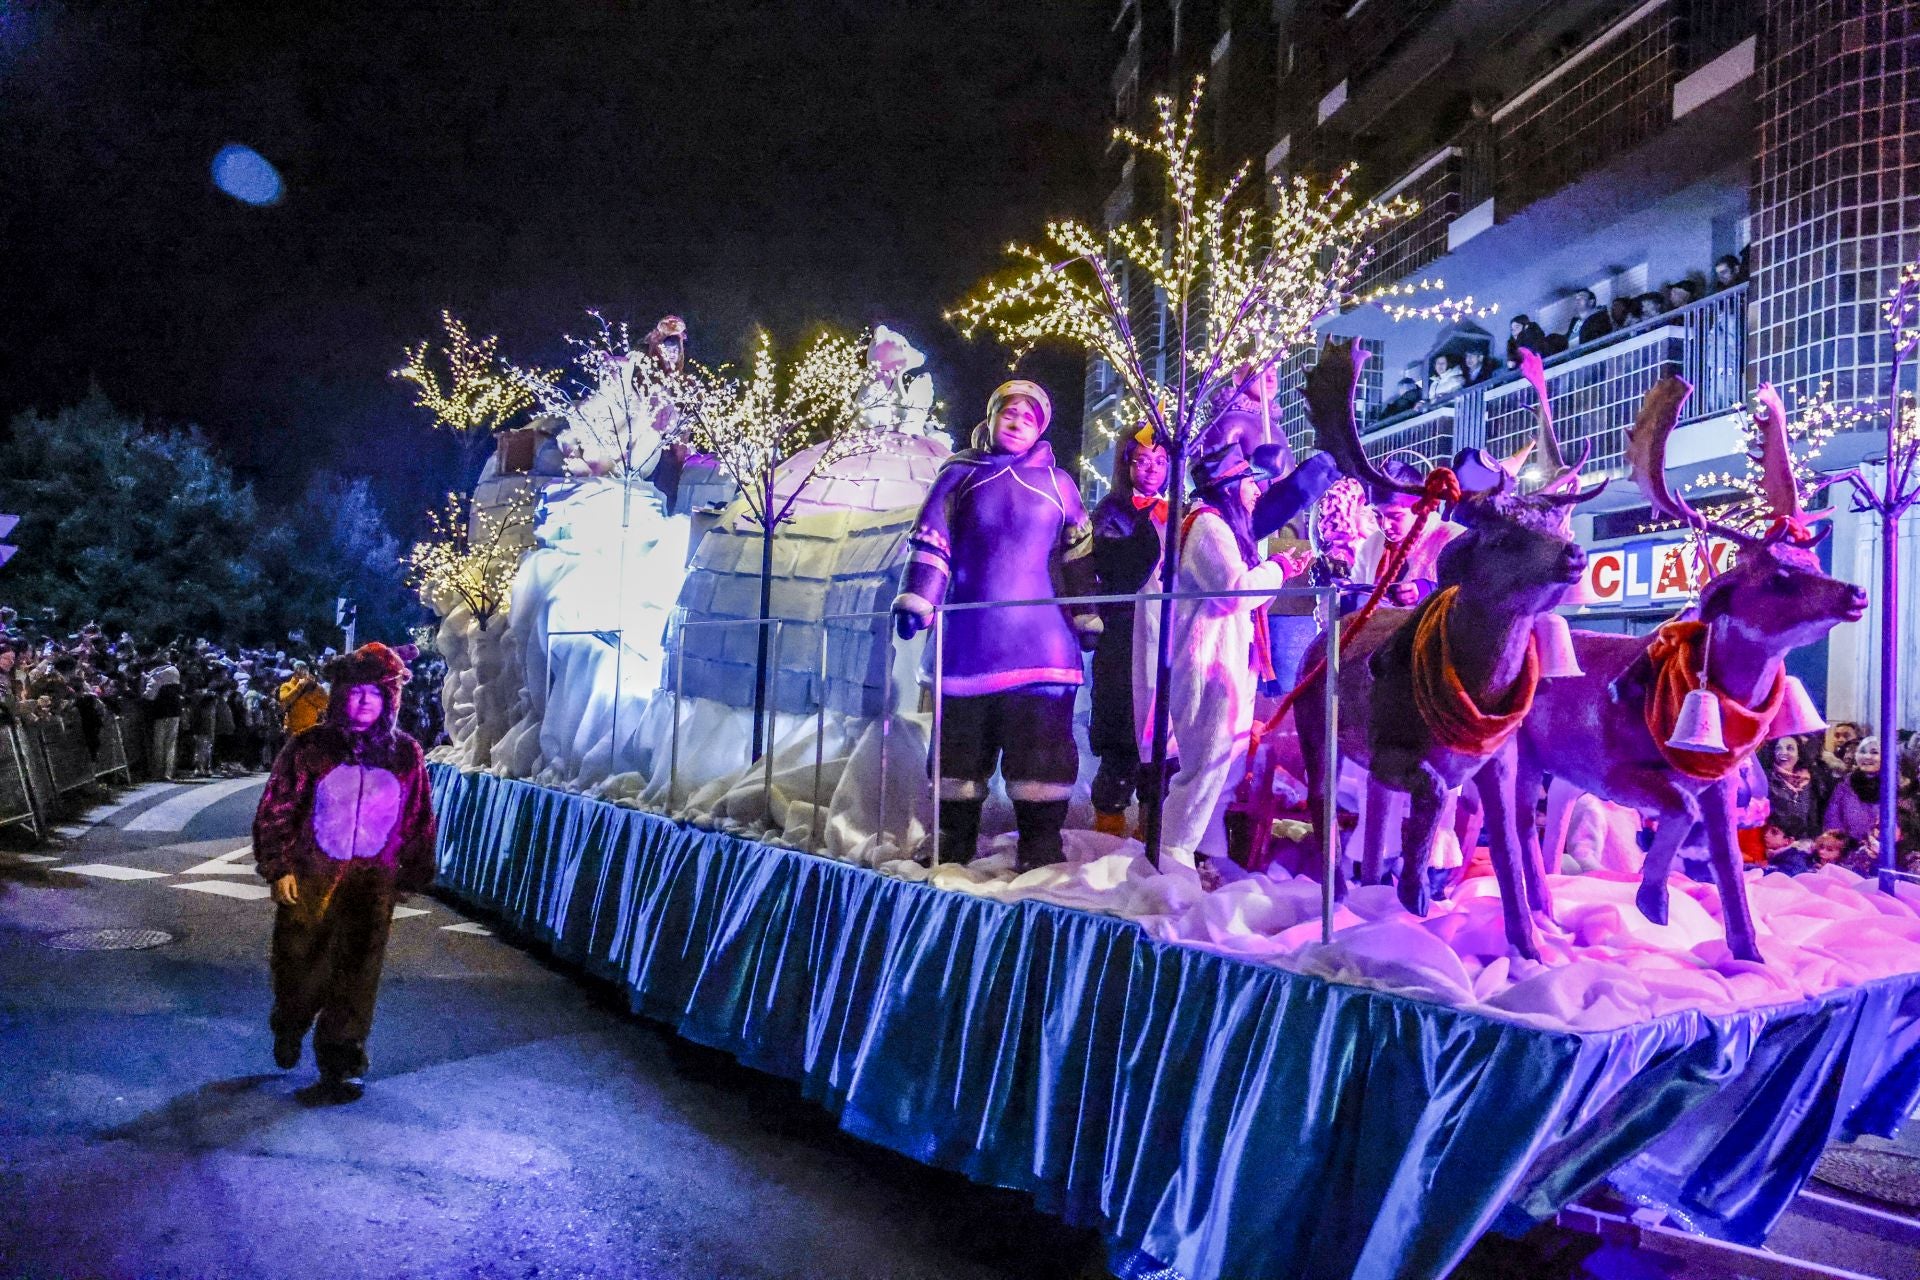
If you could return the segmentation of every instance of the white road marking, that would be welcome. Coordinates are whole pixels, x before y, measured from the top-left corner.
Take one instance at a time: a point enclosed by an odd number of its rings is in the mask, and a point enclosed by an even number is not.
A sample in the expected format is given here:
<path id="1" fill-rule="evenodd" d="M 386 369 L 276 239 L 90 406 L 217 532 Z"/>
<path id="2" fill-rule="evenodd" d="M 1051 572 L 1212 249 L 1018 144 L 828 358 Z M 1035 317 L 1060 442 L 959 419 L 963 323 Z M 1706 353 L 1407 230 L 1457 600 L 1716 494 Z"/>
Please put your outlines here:
<path id="1" fill-rule="evenodd" d="M 394 907 L 392 918 L 397 920 L 430 914 L 428 909 L 403 905 Z"/>
<path id="2" fill-rule="evenodd" d="M 21 853 L 8 853 L 0 854 L 0 858 L 17 862 L 37 864 L 59 862 L 60 855 Z"/>
<path id="3" fill-rule="evenodd" d="M 250 844 L 196 865 L 178 874 L 184 875 L 221 875 L 250 874 L 253 850 Z"/>
<path id="4" fill-rule="evenodd" d="M 83 816 L 83 823 L 89 827 L 100 824 L 108 818 L 161 792 L 173 788 L 176 784 L 161 781 L 143 783 L 115 801 L 93 809 Z"/>
<path id="5" fill-rule="evenodd" d="M 463 922 L 455 925 L 442 926 L 440 930 L 478 936 L 491 936 L 489 930 L 483 926 L 470 922 Z"/>
<path id="6" fill-rule="evenodd" d="M 91 829 L 91 824 L 63 824 L 53 827 L 54 833 L 66 839 L 78 839 L 87 834 Z"/>
<path id="7" fill-rule="evenodd" d="M 166 873 L 145 869 L 109 864 L 77 864 L 58 868 L 64 872 L 112 880 L 130 881 L 165 877 Z"/>
<path id="8" fill-rule="evenodd" d="M 193 786 L 134 817 L 122 829 L 127 832 L 180 832 L 195 817 L 221 800 L 246 789 L 263 785 L 265 780 L 257 775 Z"/>
<path id="9" fill-rule="evenodd" d="M 263 883 L 246 883 L 222 880 L 218 881 L 201 881 L 174 885 L 173 888 L 199 892 L 242 900 L 258 900 L 268 898 L 272 891 Z"/>

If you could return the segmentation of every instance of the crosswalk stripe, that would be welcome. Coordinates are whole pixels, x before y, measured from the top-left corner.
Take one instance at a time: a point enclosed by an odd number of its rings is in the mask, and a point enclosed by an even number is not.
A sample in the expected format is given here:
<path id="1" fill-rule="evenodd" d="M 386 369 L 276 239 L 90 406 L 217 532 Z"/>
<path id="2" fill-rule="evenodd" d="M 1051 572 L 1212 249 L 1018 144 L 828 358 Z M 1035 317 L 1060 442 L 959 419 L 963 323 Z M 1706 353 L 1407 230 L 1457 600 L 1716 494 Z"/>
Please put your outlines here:
<path id="1" fill-rule="evenodd" d="M 165 878 L 166 873 L 147 869 L 111 864 L 74 864 L 59 868 L 61 872 L 111 880 L 135 880 Z"/>
<path id="2" fill-rule="evenodd" d="M 480 936 L 490 936 L 490 931 L 483 926 L 472 922 L 463 922 L 461 923 L 441 927 L 441 931 L 452 932 Z"/>
<path id="3" fill-rule="evenodd" d="M 82 818 L 83 826 L 92 827 L 132 806 L 140 803 L 159 793 L 173 788 L 176 784 L 160 781 L 140 785 L 117 800 L 91 810 Z"/>
<path id="4" fill-rule="evenodd" d="M 219 875 L 250 874 L 252 870 L 250 863 L 253 855 L 253 847 L 249 844 L 200 863 L 179 873 L 183 875 Z"/>
<path id="5" fill-rule="evenodd" d="M 201 881 L 174 885 L 173 888 L 250 901 L 264 899 L 270 896 L 271 890 L 263 883 L 247 883 L 221 880 L 217 881 Z"/>
<path id="6" fill-rule="evenodd" d="M 137 815 L 122 828 L 125 832 L 180 832 L 196 816 L 228 796 L 249 788 L 264 785 L 264 779 L 253 776 L 231 779 L 192 787 Z"/>

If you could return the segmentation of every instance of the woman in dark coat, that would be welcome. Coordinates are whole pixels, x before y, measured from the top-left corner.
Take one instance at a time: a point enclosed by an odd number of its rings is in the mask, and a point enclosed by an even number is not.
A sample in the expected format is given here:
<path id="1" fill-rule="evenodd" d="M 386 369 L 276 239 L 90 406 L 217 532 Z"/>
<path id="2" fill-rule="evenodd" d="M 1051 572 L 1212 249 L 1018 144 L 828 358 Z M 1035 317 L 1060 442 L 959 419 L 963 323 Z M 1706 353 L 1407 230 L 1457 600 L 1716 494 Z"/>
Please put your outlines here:
<path id="1" fill-rule="evenodd" d="M 1510 323 L 1510 336 L 1506 345 L 1506 363 L 1509 368 L 1519 368 L 1521 349 L 1529 349 L 1544 356 L 1548 353 L 1547 336 L 1540 326 L 1524 314 L 1514 316 Z"/>
<path id="2" fill-rule="evenodd" d="M 1797 739 L 1788 736 L 1773 743 L 1768 777 L 1769 819 L 1792 840 L 1810 840 L 1820 833 L 1824 806 L 1811 773 L 1800 761 L 1800 745 Z"/>
<path id="3" fill-rule="evenodd" d="M 1137 594 L 1149 579 L 1163 550 L 1167 505 L 1165 494 L 1169 471 L 1168 453 L 1156 442 L 1150 428 L 1144 427 L 1122 441 L 1115 454 L 1111 491 L 1092 513 L 1094 564 L 1101 594 Z M 1115 835 L 1126 834 L 1125 811 L 1134 798 L 1140 779 L 1138 739 L 1133 717 L 1133 649 L 1135 604 L 1128 602 L 1102 605 L 1103 629 L 1093 660 L 1090 748 L 1101 762 L 1092 786 L 1096 830 Z"/>

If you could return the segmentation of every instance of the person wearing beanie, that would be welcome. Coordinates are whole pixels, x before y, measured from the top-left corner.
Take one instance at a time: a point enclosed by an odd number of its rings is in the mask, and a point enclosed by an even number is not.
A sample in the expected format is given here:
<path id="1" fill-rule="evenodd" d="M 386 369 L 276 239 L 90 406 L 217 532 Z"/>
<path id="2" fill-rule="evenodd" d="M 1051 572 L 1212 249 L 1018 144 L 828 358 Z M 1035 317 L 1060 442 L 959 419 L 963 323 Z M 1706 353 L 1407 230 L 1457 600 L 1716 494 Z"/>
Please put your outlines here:
<path id="1" fill-rule="evenodd" d="M 991 776 L 998 766 L 1014 808 L 1019 837 L 1017 866 L 1023 871 L 1063 860 L 1061 832 L 1080 760 L 1072 723 L 1076 689 L 1082 682 L 1082 652 L 1096 644 L 1102 627 L 1096 607 L 1044 603 L 953 612 L 944 619 L 940 839 L 943 858 L 972 858 Z M 1046 391 L 1031 381 L 1016 378 L 995 389 L 971 447 L 949 457 L 936 477 L 908 539 L 912 550 L 893 609 L 897 632 L 907 639 L 931 625 L 939 605 L 1094 595 L 1091 527 L 1072 477 L 1056 465 L 1044 436 L 1053 411 Z"/>
<path id="2" fill-rule="evenodd" d="M 322 1092 L 334 1100 L 358 1098 L 367 1066 L 366 1047 L 393 909 L 401 895 L 426 889 L 434 878 L 435 822 L 422 749 L 395 725 L 407 667 L 388 646 L 371 642 L 333 661 L 327 669 L 333 693 L 320 724 L 290 739 L 276 759 L 254 820 L 253 841 L 258 873 L 271 885 L 278 908 L 270 953 L 274 1002 L 270 1020 L 275 1061 L 284 1070 L 297 1066 L 305 1034 L 311 1026 Z"/>
<path id="3" fill-rule="evenodd" d="M 1413 534 L 1419 497 L 1388 488 L 1370 490 L 1369 497 L 1377 528 L 1362 541 L 1353 568 L 1352 581 L 1370 586 L 1376 585 L 1394 551 Z M 1410 609 L 1432 592 L 1437 581 L 1439 555 L 1448 543 L 1463 533 L 1464 529 L 1435 515 L 1411 544 L 1382 600 L 1387 605 Z M 1387 458 L 1381 465 L 1382 472 L 1400 483 L 1420 485 L 1424 473 L 1401 458 Z"/>

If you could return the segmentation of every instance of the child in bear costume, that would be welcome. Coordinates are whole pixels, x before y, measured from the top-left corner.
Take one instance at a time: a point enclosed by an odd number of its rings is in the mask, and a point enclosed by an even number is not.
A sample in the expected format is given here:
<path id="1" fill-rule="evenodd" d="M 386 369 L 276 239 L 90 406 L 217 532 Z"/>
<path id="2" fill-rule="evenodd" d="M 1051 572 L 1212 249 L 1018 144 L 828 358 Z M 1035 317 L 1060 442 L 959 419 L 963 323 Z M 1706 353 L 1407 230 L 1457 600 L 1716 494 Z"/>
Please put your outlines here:
<path id="1" fill-rule="evenodd" d="M 395 725 L 407 667 L 388 646 L 371 642 L 334 661 L 327 670 L 332 692 L 324 720 L 288 741 L 277 758 L 255 817 L 253 839 L 258 872 L 270 883 L 278 906 L 271 951 L 274 1004 L 270 1020 L 276 1062 L 285 1070 L 296 1065 L 308 1026 L 314 1026 L 314 1053 L 324 1088 L 338 1096 L 357 1097 L 393 908 L 400 895 L 425 889 L 434 878 L 435 821 L 421 747 Z"/>
<path id="2" fill-rule="evenodd" d="M 998 764 L 1016 815 L 1019 869 L 1026 870 L 1063 860 L 1061 832 L 1080 761 L 1073 726 L 1074 696 L 1082 680 L 1082 650 L 1094 646 L 1102 627 L 1095 607 L 1040 604 L 950 612 L 944 621 L 940 839 L 943 857 L 972 858 L 990 777 Z M 972 448 L 954 454 L 938 472 L 909 539 L 912 550 L 893 609 L 898 633 L 906 639 L 930 625 L 940 603 L 1043 600 L 1056 595 L 1055 577 L 1067 596 L 1094 595 L 1091 527 L 1073 479 L 1055 463 L 1044 435 L 1051 416 L 1050 399 L 1039 385 L 1018 378 L 995 389 Z"/>

